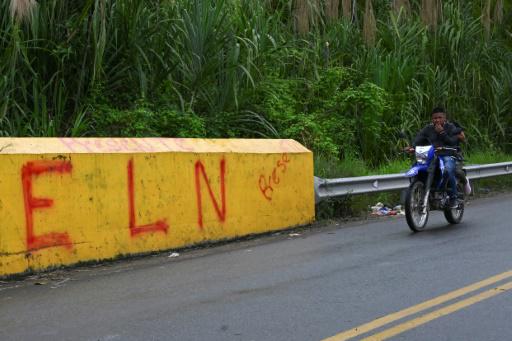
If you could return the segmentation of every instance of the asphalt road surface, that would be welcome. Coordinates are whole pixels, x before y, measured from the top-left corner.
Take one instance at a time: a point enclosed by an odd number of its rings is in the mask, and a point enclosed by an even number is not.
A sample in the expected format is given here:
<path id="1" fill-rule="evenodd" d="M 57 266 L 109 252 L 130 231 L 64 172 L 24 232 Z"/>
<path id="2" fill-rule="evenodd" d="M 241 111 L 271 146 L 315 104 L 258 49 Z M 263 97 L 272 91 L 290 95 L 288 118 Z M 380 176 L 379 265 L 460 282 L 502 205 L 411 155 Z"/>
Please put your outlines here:
<path id="1" fill-rule="evenodd" d="M 182 252 L 178 257 L 168 257 L 169 253 L 149 257 L 59 271 L 18 281 L 0 282 L 0 340 L 322 340 L 365 339 L 422 340 L 512 340 L 512 194 L 471 201 L 468 205 L 463 223 L 450 227 L 438 211 L 432 215 L 426 231 L 414 234 L 409 231 L 404 218 L 390 217 L 354 223 L 336 223 L 208 248 Z"/>

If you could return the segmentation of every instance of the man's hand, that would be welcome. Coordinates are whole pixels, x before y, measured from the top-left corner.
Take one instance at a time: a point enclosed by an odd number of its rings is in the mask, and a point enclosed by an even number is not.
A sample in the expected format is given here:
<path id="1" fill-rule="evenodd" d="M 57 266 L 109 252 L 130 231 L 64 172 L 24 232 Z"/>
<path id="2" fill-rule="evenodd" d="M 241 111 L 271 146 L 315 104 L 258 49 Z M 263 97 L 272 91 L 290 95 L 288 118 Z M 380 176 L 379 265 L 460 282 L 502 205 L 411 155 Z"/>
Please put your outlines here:
<path id="1" fill-rule="evenodd" d="M 438 133 L 443 133 L 444 131 L 444 125 L 442 124 L 435 124 L 434 127 L 435 127 L 435 131 Z"/>
<path id="2" fill-rule="evenodd" d="M 405 147 L 403 150 L 406 154 L 407 153 L 411 154 L 415 152 L 415 148 L 410 146 Z"/>
<path id="3" fill-rule="evenodd" d="M 459 141 L 464 142 L 465 142 L 465 135 L 463 131 L 461 131 L 457 136 L 459 140 Z"/>

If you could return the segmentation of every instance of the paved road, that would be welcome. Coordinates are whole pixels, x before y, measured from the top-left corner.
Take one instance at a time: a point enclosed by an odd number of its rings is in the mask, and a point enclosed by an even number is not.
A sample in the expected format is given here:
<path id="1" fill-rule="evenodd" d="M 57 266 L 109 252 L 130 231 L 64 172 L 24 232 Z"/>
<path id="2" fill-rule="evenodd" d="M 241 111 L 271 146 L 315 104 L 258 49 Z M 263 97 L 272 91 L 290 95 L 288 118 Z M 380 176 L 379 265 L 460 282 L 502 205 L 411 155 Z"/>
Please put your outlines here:
<path id="1" fill-rule="evenodd" d="M 188 251 L 173 259 L 163 255 L 56 272 L 46 277 L 0 284 L 0 340 L 322 340 L 367 323 L 369 330 L 355 339 L 387 332 L 395 340 L 512 340 L 512 290 L 508 290 L 512 277 L 512 241 L 512 194 L 471 201 L 463 223 L 455 227 L 447 225 L 439 212 L 432 217 L 427 231 L 417 234 L 410 233 L 403 218 L 384 218 L 366 222 L 337 224 L 299 231 L 300 236 L 289 236 L 290 232 L 212 248 Z M 489 278 L 488 283 L 456 292 L 452 292 Z M 411 307 L 413 313 L 402 312 L 395 322 L 391 314 Z M 418 304 L 431 299 L 437 300 L 425 310 Z M 379 317 L 385 317 L 384 325 L 379 326 Z M 445 300 L 439 296 L 449 293 Z M 500 273 L 500 278 L 490 278 Z"/>

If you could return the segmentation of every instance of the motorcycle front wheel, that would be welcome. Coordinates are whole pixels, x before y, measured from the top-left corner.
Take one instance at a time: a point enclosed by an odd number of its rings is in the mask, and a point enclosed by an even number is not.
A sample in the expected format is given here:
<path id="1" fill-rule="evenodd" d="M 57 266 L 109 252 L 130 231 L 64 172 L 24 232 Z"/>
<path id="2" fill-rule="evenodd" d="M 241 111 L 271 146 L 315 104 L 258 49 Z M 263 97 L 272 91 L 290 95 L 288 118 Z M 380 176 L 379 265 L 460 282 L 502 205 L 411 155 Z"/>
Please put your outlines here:
<path id="1" fill-rule="evenodd" d="M 406 220 L 410 229 L 415 232 L 422 231 L 425 227 L 427 223 L 429 214 L 429 210 L 428 203 L 423 203 L 425 194 L 426 193 L 425 184 L 419 180 L 415 180 L 408 188 L 405 200 L 405 212 Z M 427 205 L 425 212 L 424 211 L 424 205 Z"/>

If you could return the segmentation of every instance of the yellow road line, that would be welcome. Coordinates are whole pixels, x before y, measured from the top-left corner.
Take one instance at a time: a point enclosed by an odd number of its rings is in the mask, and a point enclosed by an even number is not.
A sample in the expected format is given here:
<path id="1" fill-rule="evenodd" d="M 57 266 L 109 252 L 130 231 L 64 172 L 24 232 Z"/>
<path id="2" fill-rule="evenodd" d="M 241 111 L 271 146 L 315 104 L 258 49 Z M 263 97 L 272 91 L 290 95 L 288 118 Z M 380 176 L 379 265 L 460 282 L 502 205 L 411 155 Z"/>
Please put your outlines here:
<path id="1" fill-rule="evenodd" d="M 385 340 L 389 338 L 424 324 L 433 320 L 449 314 L 464 308 L 512 289 L 512 281 L 505 284 L 460 301 L 445 307 L 439 309 L 398 325 L 366 338 L 363 341 Z"/>
<path id="2" fill-rule="evenodd" d="M 434 298 L 423 302 L 419 304 L 402 310 L 382 317 L 362 325 L 325 339 L 322 341 L 339 341 L 346 340 L 378 328 L 390 323 L 419 312 L 446 302 L 479 289 L 490 285 L 510 277 L 512 277 L 512 271 L 507 271 L 502 273 L 481 281 Z"/>

